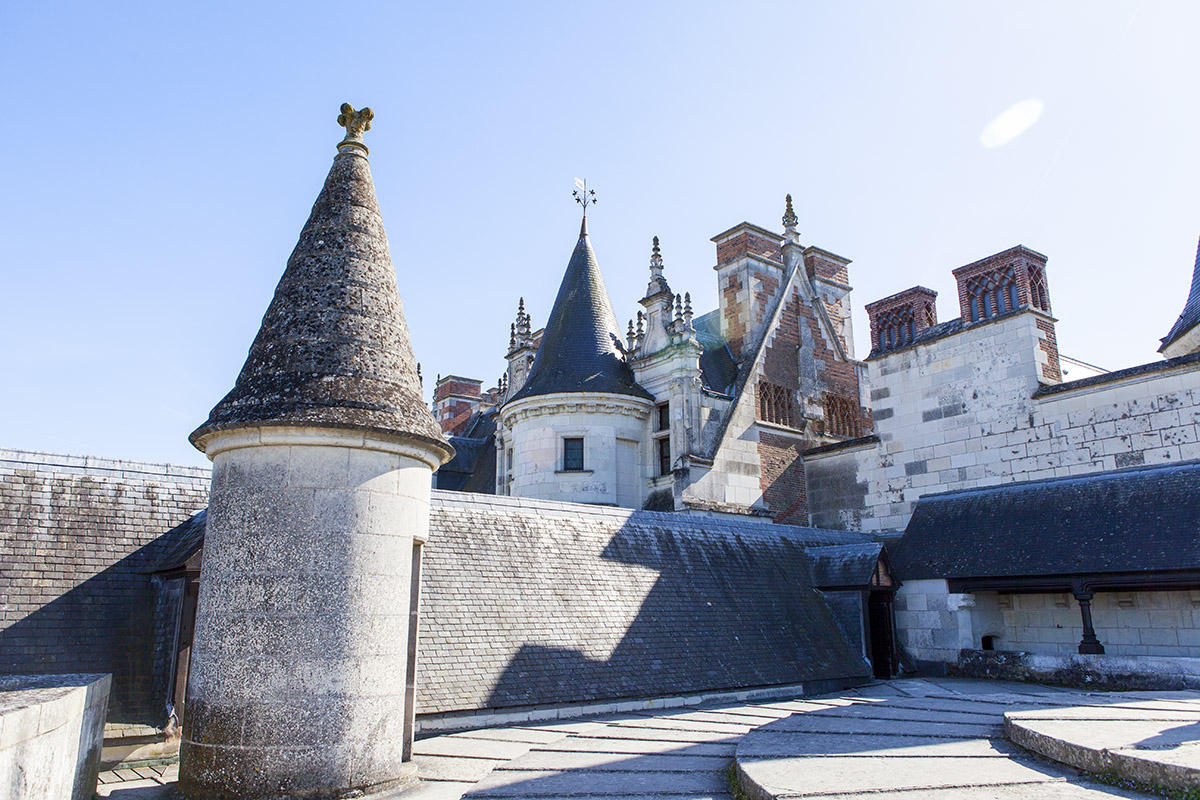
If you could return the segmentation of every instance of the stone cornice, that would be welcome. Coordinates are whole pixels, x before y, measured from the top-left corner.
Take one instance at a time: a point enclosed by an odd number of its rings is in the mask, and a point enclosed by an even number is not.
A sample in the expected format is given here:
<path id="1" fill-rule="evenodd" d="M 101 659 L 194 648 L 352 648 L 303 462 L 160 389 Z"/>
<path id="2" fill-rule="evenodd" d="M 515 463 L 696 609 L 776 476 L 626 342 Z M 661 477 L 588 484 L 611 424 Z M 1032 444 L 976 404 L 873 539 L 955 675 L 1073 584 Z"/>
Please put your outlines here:
<path id="1" fill-rule="evenodd" d="M 540 395 L 521 399 L 504 406 L 501 412 L 501 424 L 505 429 L 525 419 L 542 416 L 572 413 L 595 414 L 615 414 L 633 417 L 642 420 L 647 418 L 653 405 L 653 401 L 632 396 L 604 393 L 571 392 Z"/>

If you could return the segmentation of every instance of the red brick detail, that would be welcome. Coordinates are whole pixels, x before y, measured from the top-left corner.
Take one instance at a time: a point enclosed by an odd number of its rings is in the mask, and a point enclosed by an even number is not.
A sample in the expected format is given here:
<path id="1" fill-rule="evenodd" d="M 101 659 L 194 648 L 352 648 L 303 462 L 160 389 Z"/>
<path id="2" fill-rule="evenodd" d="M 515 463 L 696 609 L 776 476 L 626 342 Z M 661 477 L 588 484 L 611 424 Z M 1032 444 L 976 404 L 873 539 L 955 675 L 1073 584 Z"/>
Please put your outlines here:
<path id="1" fill-rule="evenodd" d="M 860 392 L 857 372 L 852 364 L 839 358 L 831 343 L 826 339 L 823 327 L 814 308 L 802 300 L 798 291 L 793 289 L 780 314 L 777 328 L 771 333 L 763 359 L 763 380 L 768 383 L 791 388 L 798 393 L 800 380 L 798 353 L 801 343 L 801 324 L 804 330 L 803 339 L 812 343 L 813 357 L 824 366 L 818 379 L 822 389 L 821 398 L 813 398 L 823 408 L 831 397 L 840 399 L 844 420 L 846 407 L 851 406 L 857 410 L 858 422 L 848 426 L 860 431 L 862 436 L 870 432 L 873 426 L 870 414 L 859 403 Z M 814 436 L 837 435 L 823 418 L 811 421 L 808 432 Z"/>
<path id="2" fill-rule="evenodd" d="M 848 266 L 829 259 L 817 253 L 809 253 L 804 256 L 804 261 L 807 274 L 810 278 L 821 278 L 845 285 L 849 285 Z"/>
<path id="3" fill-rule="evenodd" d="M 922 331 L 937 324 L 936 309 L 936 292 L 925 287 L 917 286 L 866 305 L 865 309 L 869 319 L 872 352 L 879 352 L 884 349 L 881 345 L 881 332 L 897 320 L 912 320 L 914 337 Z"/>
<path id="4" fill-rule="evenodd" d="M 746 230 L 736 235 L 717 243 L 717 264 L 729 263 L 748 254 L 757 255 L 781 263 L 783 262 L 780 240 L 777 236 L 768 237 L 750 230 Z"/>
<path id="5" fill-rule="evenodd" d="M 434 403 L 452 395 L 464 396 L 479 399 L 482 395 L 482 381 L 454 376 L 449 376 L 440 380 L 436 385 L 433 397 Z"/>
<path id="6" fill-rule="evenodd" d="M 779 276 L 758 273 L 753 276 L 754 288 L 753 302 L 757 310 L 754 322 L 755 329 L 762 325 L 771 301 L 778 292 L 780 285 L 780 280 Z"/>
<path id="7" fill-rule="evenodd" d="M 801 453 L 805 445 L 802 441 L 792 437 L 760 432 L 758 446 L 761 469 L 760 484 L 764 499 L 775 523 L 809 525 L 809 520 L 804 467 Z"/>
<path id="8" fill-rule="evenodd" d="M 1022 246 L 1017 246 L 951 271 L 957 282 L 961 318 L 966 322 L 971 320 L 969 283 L 974 279 L 1009 268 L 1012 268 L 1017 290 L 1017 307 L 1027 307 L 1031 306 L 1031 274 L 1040 279 L 1044 290 L 1040 292 L 1041 308 L 1048 313 L 1050 309 L 1049 296 L 1045 281 L 1046 256 Z"/>
<path id="9" fill-rule="evenodd" d="M 1050 321 L 1045 319 L 1038 319 L 1036 325 L 1041 335 L 1039 339 L 1039 346 L 1047 356 L 1047 363 L 1042 366 L 1042 377 L 1049 381 L 1057 383 L 1062 382 L 1062 374 L 1054 324 Z"/>

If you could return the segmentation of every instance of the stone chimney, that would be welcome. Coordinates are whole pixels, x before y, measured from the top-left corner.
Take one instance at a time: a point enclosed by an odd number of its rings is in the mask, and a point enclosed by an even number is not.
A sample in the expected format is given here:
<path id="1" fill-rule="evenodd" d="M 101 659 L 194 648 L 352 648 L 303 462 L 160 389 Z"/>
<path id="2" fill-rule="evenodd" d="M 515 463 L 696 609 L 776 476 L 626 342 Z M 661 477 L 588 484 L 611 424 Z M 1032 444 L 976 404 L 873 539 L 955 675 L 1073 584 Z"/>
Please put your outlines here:
<path id="1" fill-rule="evenodd" d="M 767 311 L 776 294 L 781 291 L 784 278 L 783 248 L 784 238 L 763 228 L 744 222 L 711 238 L 716 246 L 719 305 L 721 313 L 721 330 L 735 359 L 740 360 L 748 344 L 761 334 Z"/>
<path id="2" fill-rule="evenodd" d="M 347 131 L 232 391 L 189 438 L 214 463 L 181 753 L 180 788 L 187 798 L 339 797 L 403 783 L 416 777 L 411 758 L 420 547 L 428 532 L 431 474 L 454 454 L 424 403 L 362 136 L 373 116 L 369 108 L 356 111 L 346 104 L 338 121 Z"/>

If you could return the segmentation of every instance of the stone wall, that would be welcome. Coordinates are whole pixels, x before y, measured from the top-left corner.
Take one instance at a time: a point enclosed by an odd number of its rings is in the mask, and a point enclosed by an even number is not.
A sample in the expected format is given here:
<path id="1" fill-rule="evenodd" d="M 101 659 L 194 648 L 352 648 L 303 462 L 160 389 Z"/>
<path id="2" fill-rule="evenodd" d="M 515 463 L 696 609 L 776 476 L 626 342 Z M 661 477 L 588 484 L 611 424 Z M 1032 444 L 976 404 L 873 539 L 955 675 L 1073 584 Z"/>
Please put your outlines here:
<path id="1" fill-rule="evenodd" d="M 92 800 L 96 787 L 105 717 L 111 681 L 108 675 L 79 675 L 0 676 L 0 797 L 16 800 Z"/>
<path id="2" fill-rule="evenodd" d="M 1095 630 L 1108 655 L 1200 658 L 1200 591 L 1163 591 L 1159 592 L 1096 592 L 1091 605 Z M 975 604 L 972 615 L 976 648 L 980 647 L 982 636 L 995 636 L 995 649 L 1067 656 L 1076 654 L 1081 635 L 1081 615 L 1078 603 L 1070 593 L 1002 595 L 992 592 L 974 594 Z"/>
<path id="3" fill-rule="evenodd" d="M 804 545 L 862 541 L 860 535 L 715 518 L 434 491 L 430 537 L 425 547 L 417 689 L 421 713 L 665 695 L 859 677 L 868 671 L 860 652 L 844 640 L 824 599 L 809 583 Z"/>
<path id="4" fill-rule="evenodd" d="M 172 645 L 167 634 L 174 626 L 156 625 L 157 592 L 146 571 L 163 555 L 162 535 L 206 505 L 210 472 L 204 468 L 0 450 L 0 672 L 15 674 L 78 672 L 118 674 L 109 703 L 111 721 L 161 725 L 165 721 L 166 673 L 155 669 L 156 653 Z"/>
<path id="5" fill-rule="evenodd" d="M 866 530 L 900 529 L 906 525 L 915 502 L 921 495 L 1026 480 L 1090 473 L 1134 465 L 1200 458 L 1200 359 L 1156 363 L 1072 385 L 1046 383 L 1047 351 L 1045 318 L 1040 312 L 1028 310 L 968 326 L 959 332 L 871 359 L 868 363 L 875 424 L 881 442 L 875 447 L 838 450 L 805 457 L 814 525 L 859 524 Z"/>

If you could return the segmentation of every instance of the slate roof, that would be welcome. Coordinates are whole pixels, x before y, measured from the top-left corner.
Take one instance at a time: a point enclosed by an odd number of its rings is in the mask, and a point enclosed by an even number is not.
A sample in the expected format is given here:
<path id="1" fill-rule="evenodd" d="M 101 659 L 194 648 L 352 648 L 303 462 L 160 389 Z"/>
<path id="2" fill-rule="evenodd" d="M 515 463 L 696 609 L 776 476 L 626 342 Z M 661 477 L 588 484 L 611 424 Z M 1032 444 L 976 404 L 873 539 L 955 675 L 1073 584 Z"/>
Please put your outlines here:
<path id="1" fill-rule="evenodd" d="M 1200 241 L 1198 241 L 1197 251 L 1190 291 L 1182 312 L 1180 316 L 1168 334 L 1161 340 L 1162 344 L 1160 351 L 1200 323 Z"/>
<path id="2" fill-rule="evenodd" d="M 726 395 L 732 394 L 737 377 L 738 368 L 725 339 L 720 332 L 720 310 L 718 309 L 694 318 L 693 323 L 697 338 L 702 348 L 700 367 L 703 386 L 711 391 Z"/>
<path id="3" fill-rule="evenodd" d="M 203 451 L 205 436 L 215 431 L 254 425 L 300 425 L 362 429 L 413 438 L 443 451 L 446 460 L 453 454 L 424 401 L 365 149 L 342 144 L 280 281 L 233 389 L 213 408 L 207 421 L 189 436 L 193 444 Z"/>
<path id="4" fill-rule="evenodd" d="M 1143 572 L 1200 569 L 1200 460 L 1133 468 L 1072 477 L 1014 483 L 995 487 L 928 495 L 918 500 L 902 541 L 891 549 L 893 570 L 900 579 L 1012 577 Z"/>
<path id="5" fill-rule="evenodd" d="M 495 447 L 496 413 L 482 414 L 475 412 L 464 428 L 464 435 L 450 437 L 450 442 L 455 451 L 455 457 L 441 467 L 436 474 L 436 486 L 440 489 L 481 492 L 491 494 L 495 493 Z"/>
<path id="6" fill-rule="evenodd" d="M 1070 391 L 1083 388 L 1118 381 L 1132 377 L 1166 371 L 1200 362 L 1200 353 L 1192 353 L 1183 356 L 1139 365 L 1073 381 L 1056 384 L 1043 384 L 1034 392 L 1033 397 L 1041 397 Z"/>
<path id="7" fill-rule="evenodd" d="M 587 232 L 585 219 L 576 245 L 570 259 L 527 380 L 521 388 L 508 402 L 529 397 L 564 392 L 594 392 L 629 395 L 649 399 L 653 397 L 635 381 L 632 371 L 623 360 L 621 346 L 622 339 Z"/>
<path id="8" fill-rule="evenodd" d="M 166 545 L 167 549 L 147 572 L 154 573 L 169 572 L 184 568 L 189 560 L 203 545 L 206 521 L 207 509 L 203 509 L 164 535 L 160 542 Z"/>
<path id="9" fill-rule="evenodd" d="M 825 546 L 808 548 L 807 553 L 811 560 L 811 568 L 814 586 L 821 588 L 848 587 L 866 587 L 871 585 L 875 570 L 884 546 L 878 542 L 862 542 L 864 543 Z"/>

